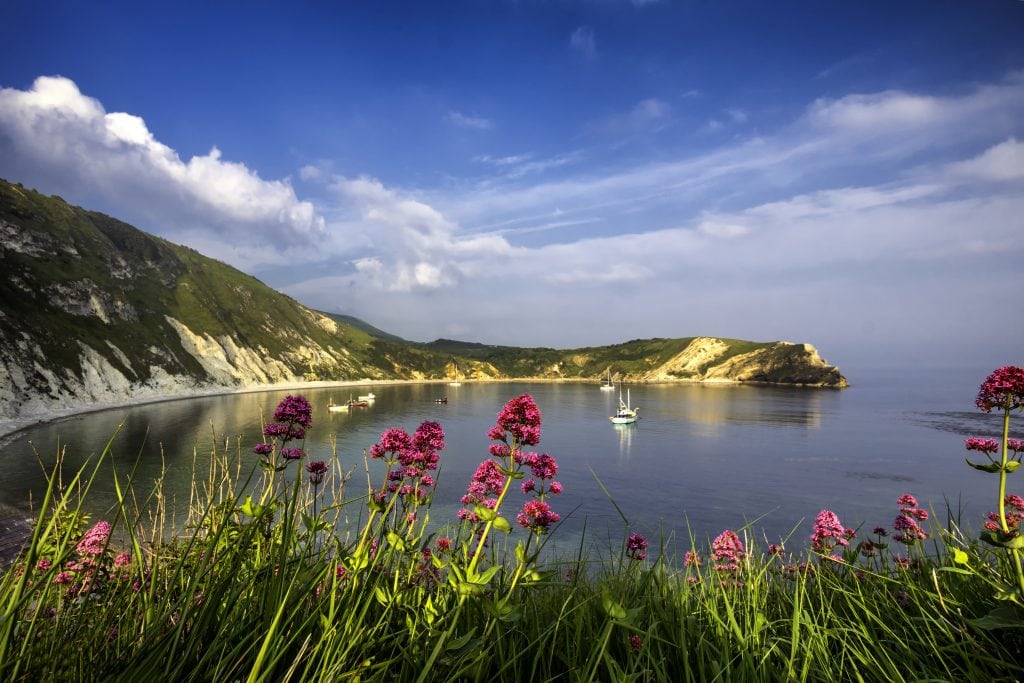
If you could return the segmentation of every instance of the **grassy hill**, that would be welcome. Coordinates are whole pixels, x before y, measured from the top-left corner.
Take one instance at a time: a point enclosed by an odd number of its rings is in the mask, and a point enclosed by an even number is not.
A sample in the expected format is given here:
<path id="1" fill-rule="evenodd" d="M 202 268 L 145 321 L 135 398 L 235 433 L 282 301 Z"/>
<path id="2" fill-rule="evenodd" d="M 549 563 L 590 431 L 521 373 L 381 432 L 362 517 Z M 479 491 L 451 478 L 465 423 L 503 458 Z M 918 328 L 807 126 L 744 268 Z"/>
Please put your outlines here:
<path id="1" fill-rule="evenodd" d="M 574 349 L 518 348 L 441 339 L 428 343 L 411 343 L 353 317 L 314 311 L 235 268 L 101 214 L 5 181 L 0 181 L 0 418 L 18 413 L 30 405 L 75 400 L 83 401 L 188 387 L 255 385 L 295 380 L 426 379 L 452 377 L 457 369 L 464 378 L 556 378 L 597 379 L 609 372 L 627 382 L 718 379 L 843 386 L 846 381 L 809 346 L 779 342 L 761 343 L 700 337 L 636 340 L 610 346 Z"/>

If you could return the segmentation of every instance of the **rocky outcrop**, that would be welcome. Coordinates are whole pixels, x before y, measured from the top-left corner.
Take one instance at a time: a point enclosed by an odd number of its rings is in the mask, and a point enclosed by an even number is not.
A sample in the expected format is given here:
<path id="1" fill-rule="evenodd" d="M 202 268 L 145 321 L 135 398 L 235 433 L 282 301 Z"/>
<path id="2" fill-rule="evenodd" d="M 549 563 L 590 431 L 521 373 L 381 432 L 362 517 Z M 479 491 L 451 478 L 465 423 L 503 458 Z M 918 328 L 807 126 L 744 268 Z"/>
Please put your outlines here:
<path id="1" fill-rule="evenodd" d="M 698 336 L 685 349 L 663 365 L 632 379 L 651 382 L 682 380 L 712 382 L 753 382 L 809 386 L 846 387 L 847 381 L 835 366 L 827 364 L 812 345 L 780 341 L 763 345 L 750 351 L 737 353 L 735 346 L 722 339 Z"/>

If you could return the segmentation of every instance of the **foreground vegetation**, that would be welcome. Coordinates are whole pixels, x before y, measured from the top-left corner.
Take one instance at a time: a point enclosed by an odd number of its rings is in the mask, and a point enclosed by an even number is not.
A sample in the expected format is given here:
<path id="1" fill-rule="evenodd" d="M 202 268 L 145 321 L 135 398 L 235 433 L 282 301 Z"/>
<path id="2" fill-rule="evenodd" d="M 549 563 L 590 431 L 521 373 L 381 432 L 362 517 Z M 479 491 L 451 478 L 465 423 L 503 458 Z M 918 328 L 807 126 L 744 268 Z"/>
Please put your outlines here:
<path id="1" fill-rule="evenodd" d="M 997 510 L 990 514 L 980 540 L 968 539 L 954 523 L 938 528 L 910 493 L 897 496 L 893 523 L 869 532 L 844 527 L 833 512 L 822 509 L 807 547 L 757 546 L 740 532 L 726 530 L 708 544 L 689 539 L 662 539 L 658 548 L 640 534 L 629 533 L 620 548 L 594 558 L 582 548 L 575 557 L 558 559 L 544 553 L 544 541 L 558 528 L 556 459 L 530 450 L 541 441 L 540 411 L 527 394 L 508 401 L 488 433 L 493 445 L 468 485 L 457 520 L 446 526 L 429 521 L 430 498 L 445 441 L 441 425 L 425 421 L 414 434 L 391 428 L 367 454 L 382 463 L 383 477 L 357 496 L 336 457 L 319 461 L 303 447 L 312 412 L 303 397 L 285 396 L 252 452 L 215 452 L 209 470 L 197 476 L 192 514 L 185 532 L 171 535 L 162 520 L 159 482 L 148 499 L 136 500 L 130 472 L 116 482 L 122 504 L 109 520 L 87 520 L 81 509 L 98 468 L 63 479 L 55 470 L 28 549 L 0 580 L 0 677 L 9 681 L 170 680 L 254 681 L 431 680 L 752 680 L 1018 680 L 1024 677 L 1024 579 L 1022 567 L 1024 500 L 1006 491 L 1007 475 L 1017 469 L 1024 444 L 1009 437 L 1010 412 L 1024 407 L 1024 370 L 1006 367 L 994 372 L 982 386 L 977 406 L 1005 413 L 1002 439 L 968 439 L 967 449 L 988 458 L 971 466 L 998 477 Z"/>

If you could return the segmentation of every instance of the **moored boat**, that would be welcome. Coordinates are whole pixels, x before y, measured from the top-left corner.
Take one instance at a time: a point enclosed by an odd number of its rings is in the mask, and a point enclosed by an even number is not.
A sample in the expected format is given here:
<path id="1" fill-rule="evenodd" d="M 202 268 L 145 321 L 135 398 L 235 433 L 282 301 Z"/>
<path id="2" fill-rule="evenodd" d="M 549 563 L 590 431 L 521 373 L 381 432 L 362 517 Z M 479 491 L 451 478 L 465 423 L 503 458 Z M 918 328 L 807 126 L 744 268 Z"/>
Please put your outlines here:
<path id="1" fill-rule="evenodd" d="M 620 386 L 619 403 L 619 407 L 615 414 L 609 418 L 613 424 L 630 424 L 635 423 L 638 418 L 638 408 L 631 407 L 630 402 L 629 390 L 627 389 L 626 401 L 623 401 Z"/>
<path id="2" fill-rule="evenodd" d="M 610 371 L 610 367 L 605 378 L 600 388 L 603 391 L 613 391 L 614 387 Z"/>

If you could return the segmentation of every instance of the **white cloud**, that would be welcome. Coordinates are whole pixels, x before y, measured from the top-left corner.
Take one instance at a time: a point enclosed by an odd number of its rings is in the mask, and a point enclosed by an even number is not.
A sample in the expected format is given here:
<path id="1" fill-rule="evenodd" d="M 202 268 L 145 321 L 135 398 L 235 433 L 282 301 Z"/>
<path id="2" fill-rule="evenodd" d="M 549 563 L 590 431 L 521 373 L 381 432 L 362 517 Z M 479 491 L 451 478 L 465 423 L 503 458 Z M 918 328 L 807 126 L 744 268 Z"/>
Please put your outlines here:
<path id="1" fill-rule="evenodd" d="M 476 269 L 476 261 L 509 253 L 510 247 L 503 238 L 495 234 L 466 237 L 456 237 L 457 226 L 428 204 L 386 187 L 377 179 L 364 176 L 354 179 L 337 177 L 331 185 L 338 195 L 359 209 L 361 221 L 347 225 L 348 232 L 363 232 L 368 243 L 372 244 L 374 255 L 356 261 L 355 265 L 367 284 L 379 289 L 406 292 L 419 289 L 434 289 L 455 284 Z"/>
<path id="2" fill-rule="evenodd" d="M 570 36 L 569 43 L 572 48 L 588 60 L 595 59 L 597 52 L 597 47 L 596 38 L 593 29 L 588 26 L 578 26 Z"/>
<path id="3" fill-rule="evenodd" d="M 1008 181 L 1024 179 L 1024 144 L 1012 137 L 986 150 L 981 154 L 971 159 L 949 165 L 948 170 L 954 175 L 990 181 Z"/>
<path id="4" fill-rule="evenodd" d="M 0 88 L 0 146 L 5 168 L 13 168 L 23 182 L 39 182 L 56 188 L 78 188 L 107 196 L 129 211 L 161 223 L 169 231 L 221 232 L 235 237 L 244 234 L 250 241 L 281 249 L 312 243 L 324 234 L 324 221 L 311 203 L 298 199 L 288 180 L 265 181 L 243 164 L 223 160 L 218 148 L 184 162 L 173 149 L 157 141 L 141 117 L 121 112 L 106 113 L 100 101 L 82 94 L 74 82 L 64 77 L 39 77 L 28 91 Z"/>
<path id="5" fill-rule="evenodd" d="M 485 118 L 466 115 L 455 110 L 451 110 L 445 115 L 445 120 L 459 127 L 480 130 L 489 130 L 494 128 L 494 122 Z"/>

